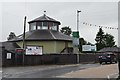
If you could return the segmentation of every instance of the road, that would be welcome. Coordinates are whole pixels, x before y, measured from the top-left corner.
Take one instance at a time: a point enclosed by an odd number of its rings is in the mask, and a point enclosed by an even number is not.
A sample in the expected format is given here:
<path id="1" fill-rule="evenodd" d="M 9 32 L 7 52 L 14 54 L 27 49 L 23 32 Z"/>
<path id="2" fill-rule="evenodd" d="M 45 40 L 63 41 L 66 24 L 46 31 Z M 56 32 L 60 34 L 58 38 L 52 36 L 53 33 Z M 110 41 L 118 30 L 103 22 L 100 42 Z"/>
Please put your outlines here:
<path id="1" fill-rule="evenodd" d="M 88 68 L 86 69 L 73 72 L 64 74 L 64 75 L 59 76 L 57 77 L 68 78 L 108 78 L 106 79 L 117 78 L 118 76 L 118 64 L 110 64 L 108 65 L 103 65 L 96 67 L 92 68 Z"/>
<path id="2" fill-rule="evenodd" d="M 16 68 L 18 67 L 3 68 L 3 76 L 2 74 L 3 78 L 56 78 L 58 76 L 68 73 L 80 70 L 84 70 L 84 69 L 96 67 L 100 66 L 100 64 L 81 64 L 75 65 L 75 64 L 73 65 L 59 65 L 49 66 L 51 65 L 47 66 L 39 66 L 35 67 L 37 66 L 31 67 L 20 67 Z"/>
<path id="3" fill-rule="evenodd" d="M 2 79 L 2 68 L 0 66 L 0 80 Z"/>

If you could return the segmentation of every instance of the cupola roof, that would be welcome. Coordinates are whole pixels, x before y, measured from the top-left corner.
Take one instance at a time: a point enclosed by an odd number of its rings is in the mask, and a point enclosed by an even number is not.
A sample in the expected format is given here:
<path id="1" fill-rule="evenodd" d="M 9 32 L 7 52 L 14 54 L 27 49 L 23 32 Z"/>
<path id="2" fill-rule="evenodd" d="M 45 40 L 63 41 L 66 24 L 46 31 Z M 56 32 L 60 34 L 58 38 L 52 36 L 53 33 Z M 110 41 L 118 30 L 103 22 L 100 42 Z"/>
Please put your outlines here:
<path id="1" fill-rule="evenodd" d="M 33 20 L 28 22 L 28 23 L 37 22 L 54 22 L 59 24 L 60 26 L 60 22 L 54 19 L 49 17 L 45 14 L 44 15 L 37 18 Z"/>

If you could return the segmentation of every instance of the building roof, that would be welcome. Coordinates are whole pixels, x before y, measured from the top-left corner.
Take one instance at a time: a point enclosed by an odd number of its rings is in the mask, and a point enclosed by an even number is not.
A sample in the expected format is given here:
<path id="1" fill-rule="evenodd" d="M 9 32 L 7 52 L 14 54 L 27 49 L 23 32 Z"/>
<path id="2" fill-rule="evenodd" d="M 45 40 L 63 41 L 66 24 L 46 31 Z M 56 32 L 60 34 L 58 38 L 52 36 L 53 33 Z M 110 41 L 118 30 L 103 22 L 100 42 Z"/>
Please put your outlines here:
<path id="1" fill-rule="evenodd" d="M 44 14 L 44 15 L 37 18 L 33 20 L 28 22 L 28 23 L 37 22 L 45 22 L 43 21 L 51 22 L 55 22 L 59 24 L 60 26 L 60 22 L 54 19 L 49 17 Z"/>
<path id="2" fill-rule="evenodd" d="M 7 42 L 0 42 L 0 47 L 5 47 L 5 49 L 9 51 L 13 51 L 17 48 L 21 48 L 14 42 L 10 42 L 6 41 Z"/>
<path id="3" fill-rule="evenodd" d="M 120 48 L 116 47 L 106 47 L 102 49 L 97 52 L 120 52 Z"/>
<path id="4" fill-rule="evenodd" d="M 26 36 L 25 40 L 30 41 L 34 41 L 32 40 L 37 41 L 41 41 L 45 40 L 48 41 L 53 40 L 57 41 L 55 40 L 64 41 L 72 41 L 72 37 L 64 34 L 60 32 L 51 30 L 32 30 L 34 31 L 30 31 L 26 32 L 26 33 L 25 37 Z M 23 34 L 18 36 L 16 36 L 18 37 L 11 40 L 9 41 L 22 41 L 23 39 Z"/>

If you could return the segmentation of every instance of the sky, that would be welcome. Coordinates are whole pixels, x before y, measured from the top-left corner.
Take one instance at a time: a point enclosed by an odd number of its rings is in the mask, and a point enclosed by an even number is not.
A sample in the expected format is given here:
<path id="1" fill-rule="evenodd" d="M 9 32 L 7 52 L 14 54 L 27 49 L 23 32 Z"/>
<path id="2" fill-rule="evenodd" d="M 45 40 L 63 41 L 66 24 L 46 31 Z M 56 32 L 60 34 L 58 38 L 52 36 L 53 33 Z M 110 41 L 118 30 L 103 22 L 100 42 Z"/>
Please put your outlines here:
<path id="1" fill-rule="evenodd" d="M 19 35 L 23 33 L 23 26 L 24 16 L 27 16 L 27 22 L 34 19 L 43 15 L 44 14 L 44 10 L 46 10 L 46 15 L 57 20 L 61 22 L 60 28 L 65 27 L 63 26 L 68 26 L 73 30 L 71 31 L 75 31 L 77 30 L 76 26 L 77 22 L 76 20 L 77 16 L 77 10 L 78 10 L 82 11 L 79 14 L 79 27 L 80 37 L 82 37 L 86 40 L 94 44 L 96 35 L 99 29 L 99 27 L 84 25 L 83 22 L 85 22 L 96 25 L 112 27 L 117 28 L 118 26 L 118 2 L 94 2 L 96 1 L 90 2 L 89 1 L 83 2 L 29 2 L 25 1 L 27 2 L 2 2 L 1 6 L 2 8 L 1 13 L 0 13 L 2 16 L 1 22 L 2 20 L 2 39 L 0 38 L 1 41 L 6 41 L 8 36 L 10 32 L 14 32 L 17 35 Z M 118 44 L 118 30 L 114 29 L 109 29 L 103 28 L 103 31 L 112 35 L 115 37 L 116 44 Z M 27 30 L 26 30 L 27 32 L 29 27 L 28 22 L 27 24 Z"/>

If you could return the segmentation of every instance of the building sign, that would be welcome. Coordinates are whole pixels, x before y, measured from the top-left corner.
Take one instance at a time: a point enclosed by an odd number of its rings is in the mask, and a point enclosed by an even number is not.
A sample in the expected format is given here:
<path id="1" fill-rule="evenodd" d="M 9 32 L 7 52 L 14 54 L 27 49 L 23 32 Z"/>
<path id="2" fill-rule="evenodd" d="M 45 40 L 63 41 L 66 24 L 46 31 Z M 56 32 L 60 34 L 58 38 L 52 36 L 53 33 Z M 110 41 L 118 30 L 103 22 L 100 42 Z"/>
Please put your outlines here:
<path id="1" fill-rule="evenodd" d="M 38 46 L 27 46 L 26 49 L 26 55 L 42 55 L 42 47 Z"/>
<path id="2" fill-rule="evenodd" d="M 76 31 L 72 33 L 73 39 L 72 38 L 73 46 L 76 47 L 79 45 L 79 33 L 80 32 Z"/>
<path id="3" fill-rule="evenodd" d="M 91 51 L 96 51 L 96 45 L 92 46 L 91 47 Z"/>
<path id="4" fill-rule="evenodd" d="M 92 46 L 93 45 L 82 45 L 82 51 L 96 51 L 96 45 Z"/>
<path id="5" fill-rule="evenodd" d="M 91 45 L 82 45 L 82 51 L 91 51 Z"/>
<path id="6" fill-rule="evenodd" d="M 11 59 L 11 53 L 7 53 L 7 59 Z"/>
<path id="7" fill-rule="evenodd" d="M 73 32 L 72 35 L 74 38 L 79 38 L 79 32 L 77 31 L 75 32 Z"/>

